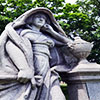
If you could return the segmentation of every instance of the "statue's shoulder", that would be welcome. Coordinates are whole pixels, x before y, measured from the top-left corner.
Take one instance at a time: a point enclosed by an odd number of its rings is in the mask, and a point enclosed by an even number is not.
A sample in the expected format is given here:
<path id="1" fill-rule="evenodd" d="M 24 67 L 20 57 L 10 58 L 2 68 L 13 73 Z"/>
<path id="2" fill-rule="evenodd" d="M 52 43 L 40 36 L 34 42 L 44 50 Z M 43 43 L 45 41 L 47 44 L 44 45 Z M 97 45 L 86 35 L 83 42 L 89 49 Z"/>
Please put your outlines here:
<path id="1" fill-rule="evenodd" d="M 33 30 L 29 29 L 23 29 L 21 33 L 26 33 L 33 32 Z"/>
<path id="2" fill-rule="evenodd" d="M 34 31 L 30 29 L 25 29 L 21 31 L 20 35 L 23 36 L 27 34 L 31 34 L 35 32 Z"/>

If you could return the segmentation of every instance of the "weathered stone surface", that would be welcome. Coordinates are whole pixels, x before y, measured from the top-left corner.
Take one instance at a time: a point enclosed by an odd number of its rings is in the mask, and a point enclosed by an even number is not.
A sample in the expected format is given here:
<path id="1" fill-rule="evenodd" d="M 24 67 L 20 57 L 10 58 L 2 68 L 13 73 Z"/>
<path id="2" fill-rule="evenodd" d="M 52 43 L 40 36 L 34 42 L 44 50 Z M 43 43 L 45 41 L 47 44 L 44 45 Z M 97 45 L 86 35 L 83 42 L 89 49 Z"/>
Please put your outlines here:
<path id="1" fill-rule="evenodd" d="M 69 96 L 69 100 L 100 100 L 100 88 L 99 90 L 100 86 L 100 65 L 95 63 L 89 63 L 89 62 L 85 64 L 83 63 L 82 65 L 82 63 L 77 66 L 71 71 L 68 73 L 66 78 L 68 85 Z"/>
<path id="2" fill-rule="evenodd" d="M 73 41 L 67 37 L 62 29 L 55 19 L 52 13 L 49 9 L 45 8 L 35 8 L 26 12 L 19 17 L 11 23 L 8 24 L 5 28 L 4 32 L 1 34 L 0 39 L 0 100 L 65 100 L 65 97 L 62 92 L 60 88 L 58 77 L 59 77 L 58 73 L 56 71 L 59 67 L 58 71 L 63 72 L 67 72 L 70 70 L 77 64 L 78 60 L 77 58 L 73 56 L 71 52 L 64 52 L 61 50 L 69 51 L 67 43 L 72 43 Z M 65 49 L 62 48 L 65 47 Z"/>
<path id="3" fill-rule="evenodd" d="M 84 84 L 79 84 L 81 83 L 77 84 L 71 83 L 72 84 L 68 84 L 68 100 L 90 100 L 88 96 L 87 89 L 86 90 L 86 85 Z"/>
<path id="4" fill-rule="evenodd" d="M 93 82 L 88 82 L 86 83 L 87 87 L 87 89 L 90 100 L 100 100 L 100 81 L 93 81 L 95 82 L 91 81 Z"/>

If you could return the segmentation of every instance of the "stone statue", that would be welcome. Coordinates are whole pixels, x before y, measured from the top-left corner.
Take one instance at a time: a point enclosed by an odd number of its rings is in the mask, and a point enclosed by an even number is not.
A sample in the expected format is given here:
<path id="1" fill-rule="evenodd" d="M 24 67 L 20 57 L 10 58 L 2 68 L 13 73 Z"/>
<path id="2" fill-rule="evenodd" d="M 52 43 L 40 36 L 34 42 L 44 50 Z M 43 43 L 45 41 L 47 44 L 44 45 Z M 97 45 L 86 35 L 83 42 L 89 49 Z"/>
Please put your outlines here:
<path id="1" fill-rule="evenodd" d="M 68 45 L 69 44 L 73 42 L 73 41 L 66 36 L 64 32 L 55 19 L 51 11 L 45 8 L 36 8 L 28 11 L 23 14 L 14 21 L 8 24 L 3 32 L 0 37 L 0 100 L 65 100 L 65 98 L 60 88 L 59 82 L 58 78 L 59 78 L 58 72 L 67 72 L 71 70 L 77 64 L 78 60 L 70 51 Z"/>

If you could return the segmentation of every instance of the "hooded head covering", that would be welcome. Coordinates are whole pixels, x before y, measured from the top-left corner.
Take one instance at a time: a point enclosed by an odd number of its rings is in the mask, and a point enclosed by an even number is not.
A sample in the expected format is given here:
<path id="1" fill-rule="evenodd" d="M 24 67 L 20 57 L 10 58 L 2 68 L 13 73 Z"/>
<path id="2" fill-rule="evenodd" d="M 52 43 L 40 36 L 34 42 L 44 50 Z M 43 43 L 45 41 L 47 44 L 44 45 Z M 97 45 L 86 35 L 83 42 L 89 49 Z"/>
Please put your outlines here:
<path id="1" fill-rule="evenodd" d="M 14 28 L 30 23 L 27 21 L 29 21 L 31 17 L 35 15 L 37 13 L 42 13 L 46 14 L 49 18 L 47 19 L 50 19 L 50 23 L 52 23 L 52 25 L 56 28 L 58 32 L 64 34 L 65 36 L 65 33 L 58 23 L 57 22 L 52 13 L 49 9 L 41 7 L 37 8 L 32 8 L 32 9 L 27 11 L 16 19 L 13 23 L 13 28 Z"/>

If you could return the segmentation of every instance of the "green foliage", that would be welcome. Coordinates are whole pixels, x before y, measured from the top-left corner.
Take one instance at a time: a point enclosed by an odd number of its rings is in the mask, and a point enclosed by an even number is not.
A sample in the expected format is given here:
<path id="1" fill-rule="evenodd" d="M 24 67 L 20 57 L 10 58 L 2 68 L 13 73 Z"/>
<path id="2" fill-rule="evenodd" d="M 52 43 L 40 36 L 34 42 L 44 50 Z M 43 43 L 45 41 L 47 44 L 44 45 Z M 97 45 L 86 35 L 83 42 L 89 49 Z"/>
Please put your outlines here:
<path id="1" fill-rule="evenodd" d="M 35 0 L 34 4 L 35 2 L 36 5 L 35 6 L 41 7 L 45 7 L 50 9 L 54 14 L 56 14 L 60 12 L 61 12 L 61 6 L 63 8 L 65 1 L 66 0 Z"/>
<path id="2" fill-rule="evenodd" d="M 0 0 L 0 23 L 3 23 L 1 24 L 0 25 L 0 34 L 4 29 L 5 25 L 10 22 L 17 18 L 17 17 L 26 11 L 32 8 L 33 6 L 34 8 L 34 3 L 32 3 L 32 0 Z"/>
<path id="3" fill-rule="evenodd" d="M 67 85 L 63 84 L 62 83 L 61 88 L 66 98 L 66 100 L 68 100 L 68 96 L 67 89 L 68 88 Z"/>
<path id="4" fill-rule="evenodd" d="M 100 41 L 100 25 L 99 27 L 100 21 L 100 2 L 97 1 L 99 0 L 78 0 L 76 4 L 65 3 L 65 0 L 30 0 L 0 0 L 0 34 L 4 29 L 6 24 L 12 21 L 22 14 L 23 13 L 28 10 L 32 8 L 39 7 L 45 7 L 51 10 L 53 13 L 55 17 L 64 30 L 66 34 L 72 38 L 78 35 L 87 41 L 92 42 L 94 42 L 94 47 L 91 54 L 88 59 L 91 61 L 94 61 L 100 63 L 100 47 L 98 46 Z"/>
<path id="5" fill-rule="evenodd" d="M 90 23 L 89 16 L 88 15 L 83 13 L 79 10 L 80 6 L 75 4 L 71 5 L 72 4 L 67 3 L 63 9 L 63 13 L 64 14 L 60 15 L 59 19 L 64 19 L 59 21 L 64 30 L 64 32 L 65 30 L 68 35 L 71 31 L 73 35 L 75 36 L 78 34 L 74 33 L 76 32 L 74 31 L 81 30 L 80 33 L 84 31 L 85 31 L 91 27 L 89 26 L 91 22 Z"/>
<path id="6" fill-rule="evenodd" d="M 0 23 L 3 23 L 1 24 L 0 25 L 0 33 L 5 29 L 3 28 L 7 25 L 6 24 L 12 21 L 22 14 L 23 13 L 28 10 L 32 8 L 39 7 L 44 7 L 49 8 L 52 12 L 57 14 L 58 12 L 59 14 L 60 10 L 59 8 L 64 6 L 64 0 L 34 0 L 36 1 L 32 0 L 34 1 L 30 0 L 0 0 Z"/>
<path id="7" fill-rule="evenodd" d="M 88 16 L 88 18 L 86 18 L 85 23 L 87 19 L 87 25 L 83 27 L 82 31 L 83 30 L 82 34 L 80 34 L 81 37 L 86 40 L 92 42 L 94 42 L 94 46 L 90 56 L 88 58 L 89 60 L 95 62 L 100 63 L 100 51 L 99 53 L 100 49 L 99 45 L 100 41 L 100 5 L 99 7 L 100 3 L 100 2 L 97 1 L 99 0 L 83 0 L 85 1 L 81 0 L 78 0 L 77 3 L 80 7 L 80 11 L 84 14 Z M 80 33 L 81 31 L 80 26 L 78 32 Z"/>

